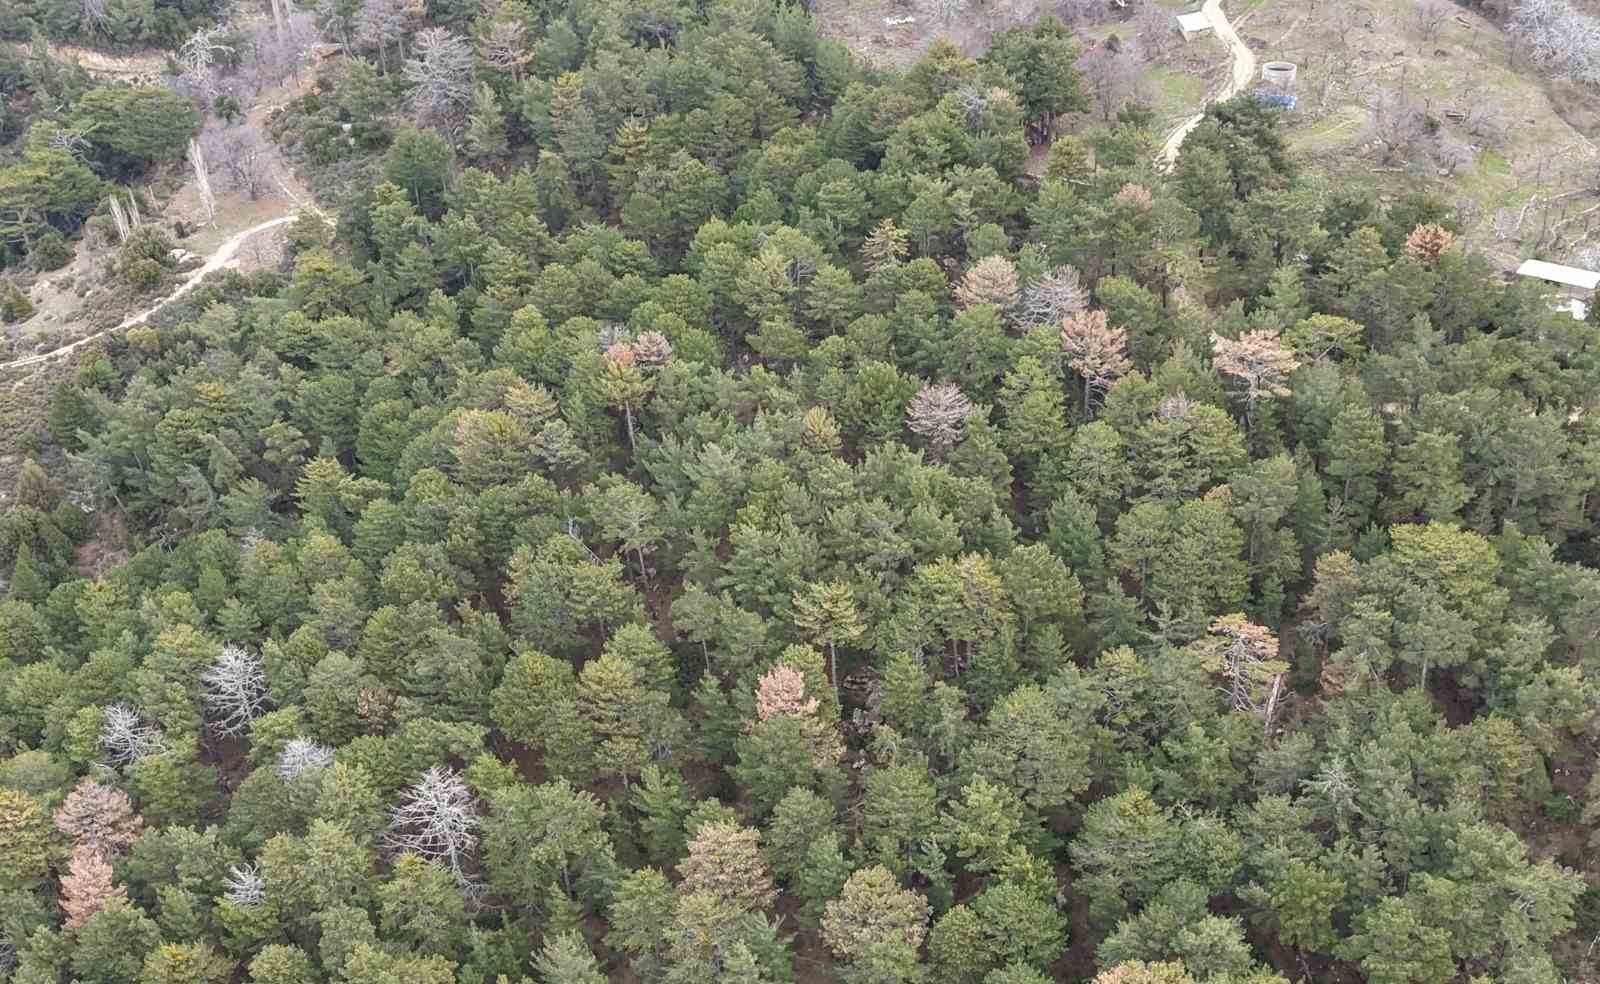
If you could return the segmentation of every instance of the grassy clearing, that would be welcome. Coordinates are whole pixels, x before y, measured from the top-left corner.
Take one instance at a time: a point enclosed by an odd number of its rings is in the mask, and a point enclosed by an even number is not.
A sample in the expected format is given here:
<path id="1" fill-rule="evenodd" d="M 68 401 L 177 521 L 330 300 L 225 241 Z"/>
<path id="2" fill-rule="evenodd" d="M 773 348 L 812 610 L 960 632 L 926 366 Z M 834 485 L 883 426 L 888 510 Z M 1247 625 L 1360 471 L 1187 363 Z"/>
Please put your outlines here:
<path id="1" fill-rule="evenodd" d="M 1140 83 L 1151 101 L 1151 106 L 1159 120 L 1178 119 L 1192 114 L 1204 98 L 1208 87 L 1205 79 L 1165 66 L 1155 66 L 1144 72 Z"/>
<path id="2" fill-rule="evenodd" d="M 1362 107 L 1343 106 L 1330 113 L 1323 114 L 1312 122 L 1292 126 L 1288 141 L 1292 148 L 1303 153 L 1316 154 L 1347 145 L 1368 121 L 1368 114 Z"/>
<path id="3" fill-rule="evenodd" d="M 252 202 L 242 195 L 228 195 L 218 199 L 218 219 L 215 225 L 198 230 L 183 241 L 181 245 L 191 252 L 201 256 L 207 256 L 234 234 L 282 214 L 286 208 L 282 197 L 265 197 Z"/>
<path id="4" fill-rule="evenodd" d="M 1240 21 L 1247 17 L 1258 16 L 1273 5 L 1277 0 L 1235 0 L 1235 2 L 1228 3 L 1225 8 L 1230 19 L 1238 26 Z"/>

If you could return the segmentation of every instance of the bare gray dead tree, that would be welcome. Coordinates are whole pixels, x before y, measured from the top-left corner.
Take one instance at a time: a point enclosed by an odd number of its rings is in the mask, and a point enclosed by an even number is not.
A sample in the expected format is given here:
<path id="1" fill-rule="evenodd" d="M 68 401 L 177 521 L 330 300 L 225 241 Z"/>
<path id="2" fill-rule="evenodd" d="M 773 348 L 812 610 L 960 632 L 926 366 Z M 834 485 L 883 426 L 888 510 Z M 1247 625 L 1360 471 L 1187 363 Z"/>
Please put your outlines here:
<path id="1" fill-rule="evenodd" d="M 266 889 L 264 880 L 254 864 L 233 864 L 224 880 L 224 896 L 225 900 L 239 906 L 254 907 L 264 902 L 266 898 Z"/>
<path id="2" fill-rule="evenodd" d="M 348 50 L 352 47 L 352 32 L 357 11 L 343 0 L 314 0 L 313 5 L 319 26 L 325 35 L 336 39 L 341 46 Z"/>
<path id="3" fill-rule="evenodd" d="M 991 89 L 975 83 L 969 83 L 959 87 L 954 94 L 963 112 L 967 126 L 970 130 L 981 124 L 991 108 Z"/>
<path id="4" fill-rule="evenodd" d="M 1476 151 L 1464 141 L 1446 132 L 1441 132 L 1435 136 L 1432 149 L 1434 159 L 1439 169 L 1447 175 L 1453 175 L 1460 171 L 1471 167 L 1476 159 Z"/>
<path id="5" fill-rule="evenodd" d="M 403 68 L 404 77 L 413 87 L 410 99 L 421 117 L 437 125 L 449 128 L 460 122 L 472 100 L 473 51 L 466 39 L 443 28 L 430 28 L 418 33 L 413 46 L 413 56 L 405 61 Z"/>
<path id="6" fill-rule="evenodd" d="M 1060 325 L 1067 317 L 1084 309 L 1088 302 L 1088 291 L 1082 284 L 1078 271 L 1070 265 L 1061 265 L 1037 278 L 1024 289 L 1022 316 L 1024 325 Z"/>
<path id="7" fill-rule="evenodd" d="M 365 0 L 356 16 L 354 40 L 359 47 L 378 51 L 380 70 L 387 72 L 390 64 L 388 54 L 391 44 L 399 57 L 404 57 L 403 42 L 408 13 L 402 0 Z"/>
<path id="8" fill-rule="evenodd" d="M 407 852 L 441 863 L 454 874 L 459 884 L 470 885 L 467 868 L 477 847 L 480 818 L 475 798 L 460 776 L 448 768 L 436 766 L 425 772 L 417 783 L 405 791 L 400 804 L 394 808 L 386 841 L 396 852 Z"/>
<path id="9" fill-rule="evenodd" d="M 201 696 L 208 709 L 219 718 L 215 725 L 219 733 L 229 735 L 242 733 L 267 707 L 267 679 L 259 656 L 240 646 L 225 643 L 212 666 L 201 676 Z"/>
<path id="10" fill-rule="evenodd" d="M 931 0 L 930 7 L 935 17 L 941 25 L 948 26 L 967 6 L 967 0 Z"/>
<path id="11" fill-rule="evenodd" d="M 1504 107 L 1498 102 L 1479 92 L 1467 110 L 1463 126 L 1467 133 L 1478 139 L 1482 144 L 1492 147 L 1498 147 L 1504 144 L 1507 136 L 1508 124 Z"/>
<path id="12" fill-rule="evenodd" d="M 286 0 L 270 0 L 274 24 L 278 43 L 280 47 L 287 44 L 286 29 L 286 14 L 285 10 Z"/>
<path id="13" fill-rule="evenodd" d="M 1362 4 L 1347 3 L 1335 5 L 1333 15 L 1328 21 L 1337 39 L 1338 48 L 1347 52 L 1351 46 L 1351 38 L 1355 31 L 1370 24 L 1372 20 L 1372 12 Z"/>
<path id="14" fill-rule="evenodd" d="M 118 703 L 104 708 L 98 740 L 99 746 L 113 765 L 121 766 L 132 763 L 157 750 L 160 746 L 161 736 L 159 729 L 145 720 L 141 713 L 131 705 Z"/>
<path id="15" fill-rule="evenodd" d="M 280 752 L 274 766 L 275 773 L 284 781 L 291 781 L 311 772 L 331 767 L 334 762 L 334 751 L 330 748 L 308 737 L 297 737 L 290 740 Z"/>
<path id="16" fill-rule="evenodd" d="M 1511 32 L 1537 66 L 1551 73 L 1590 85 L 1600 84 L 1600 18 L 1584 12 L 1567 0 L 1521 0 L 1513 10 L 1509 25 Z"/>
<path id="17" fill-rule="evenodd" d="M 216 64 L 220 57 L 234 53 L 234 48 L 219 40 L 227 33 L 221 26 L 197 31 L 180 45 L 175 60 L 180 69 L 179 77 L 182 82 L 204 96 L 208 101 L 215 98 L 219 91 Z"/>
<path id="18" fill-rule="evenodd" d="M 279 84 L 294 72 L 301 48 L 314 28 L 311 15 L 298 11 L 285 26 L 284 39 L 280 41 L 275 25 L 263 25 L 244 28 L 245 35 L 242 47 L 246 57 L 240 69 L 239 78 L 252 96 L 257 96 L 264 90 Z"/>
<path id="19" fill-rule="evenodd" d="M 1132 22 L 1135 35 L 1138 39 L 1140 54 L 1148 61 L 1158 61 L 1176 43 L 1178 36 L 1174 28 L 1171 11 L 1152 0 L 1145 0 L 1140 6 Z"/>
<path id="20" fill-rule="evenodd" d="M 1108 6 L 1107 0 L 1066 0 L 1058 5 L 1057 10 L 1062 19 L 1069 23 L 1092 22 L 1102 19 Z"/>
<path id="21" fill-rule="evenodd" d="M 1367 141 L 1375 142 L 1379 148 L 1381 164 L 1389 165 L 1407 164 L 1420 144 L 1428 135 L 1427 116 L 1421 105 L 1409 98 L 1405 91 L 1385 87 L 1378 91 L 1372 101 L 1372 115 L 1366 135 Z"/>
<path id="22" fill-rule="evenodd" d="M 255 95 L 292 77 L 298 77 L 299 67 L 308 49 L 322 38 L 314 11 L 297 9 L 284 0 L 276 11 L 281 17 L 281 22 L 276 21 L 270 25 L 243 25 L 239 29 L 244 35 L 243 51 L 247 53 L 249 59 L 241 66 L 240 77 Z"/>
<path id="23" fill-rule="evenodd" d="M 632 336 L 628 329 L 620 325 L 614 324 L 607 324 L 596 330 L 596 343 L 599 351 L 603 353 L 615 345 L 621 345 L 631 347 Z"/>
<path id="24" fill-rule="evenodd" d="M 1184 392 L 1180 391 L 1164 397 L 1158 405 L 1157 414 L 1158 418 L 1164 420 L 1180 420 L 1187 419 L 1193 404 Z"/>
<path id="25" fill-rule="evenodd" d="M 1265 729 L 1269 730 L 1282 693 L 1282 676 L 1287 670 L 1287 663 L 1280 659 L 1278 641 L 1269 629 L 1249 622 L 1243 615 L 1238 613 L 1214 619 L 1209 627 L 1209 635 L 1194 644 L 1203 666 L 1212 672 L 1220 674 L 1226 682 L 1222 689 L 1234 710 L 1263 716 Z"/>
<path id="26" fill-rule="evenodd" d="M 113 195 L 109 200 L 109 206 L 115 226 L 117 230 L 119 243 L 125 243 L 131 230 L 127 216 L 118 199 Z"/>
<path id="27" fill-rule="evenodd" d="M 938 383 L 924 386 L 911 400 L 907 407 L 907 428 L 927 441 L 935 458 L 941 458 L 964 437 L 964 425 L 973 408 L 970 401 L 954 383 Z"/>
<path id="28" fill-rule="evenodd" d="M 191 137 L 188 144 L 186 157 L 195 176 L 197 190 L 206 213 L 208 224 L 215 225 L 216 213 L 215 197 L 209 181 L 209 172 L 201 145 L 196 139 Z"/>

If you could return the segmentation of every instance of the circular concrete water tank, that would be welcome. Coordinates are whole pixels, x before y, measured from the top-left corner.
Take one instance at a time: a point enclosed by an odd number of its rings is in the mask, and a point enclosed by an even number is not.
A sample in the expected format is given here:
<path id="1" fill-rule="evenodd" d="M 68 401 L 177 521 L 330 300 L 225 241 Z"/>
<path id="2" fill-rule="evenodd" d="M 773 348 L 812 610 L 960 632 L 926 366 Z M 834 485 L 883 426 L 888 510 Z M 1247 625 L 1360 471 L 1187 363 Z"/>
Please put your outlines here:
<path id="1" fill-rule="evenodd" d="M 1277 61 L 1263 63 L 1261 67 L 1261 77 L 1263 82 L 1284 88 L 1291 87 L 1295 84 L 1297 73 L 1297 66 L 1293 63 Z"/>

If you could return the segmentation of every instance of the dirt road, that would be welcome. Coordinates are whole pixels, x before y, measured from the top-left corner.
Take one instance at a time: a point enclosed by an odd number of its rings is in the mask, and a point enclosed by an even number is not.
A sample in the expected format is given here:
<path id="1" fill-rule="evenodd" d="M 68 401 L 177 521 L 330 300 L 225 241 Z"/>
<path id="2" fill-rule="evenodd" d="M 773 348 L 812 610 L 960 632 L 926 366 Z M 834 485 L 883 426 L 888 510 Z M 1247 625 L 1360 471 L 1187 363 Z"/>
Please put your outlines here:
<path id="1" fill-rule="evenodd" d="M 292 212 L 248 228 L 227 239 L 214 251 L 201 267 L 191 273 L 180 286 L 147 309 L 126 319 L 115 327 L 104 330 L 50 351 L 33 355 L 7 363 L 0 363 L 0 370 L 22 368 L 43 363 L 67 354 L 103 336 L 126 329 L 143 322 L 167 305 L 187 293 L 201 282 L 207 275 L 230 265 L 242 245 L 255 234 L 293 221 L 298 213 Z"/>
<path id="2" fill-rule="evenodd" d="M 1206 0 L 1201 10 L 1211 25 L 1215 34 L 1228 46 L 1232 60 L 1229 80 L 1214 98 L 1208 98 L 1206 105 L 1227 100 L 1249 85 L 1256 72 L 1256 59 L 1254 54 L 1242 40 L 1222 9 L 1220 0 Z M 1201 111 L 1184 122 L 1169 135 L 1162 148 L 1158 162 L 1169 168 L 1178 158 L 1183 141 L 1204 118 L 1204 105 Z"/>

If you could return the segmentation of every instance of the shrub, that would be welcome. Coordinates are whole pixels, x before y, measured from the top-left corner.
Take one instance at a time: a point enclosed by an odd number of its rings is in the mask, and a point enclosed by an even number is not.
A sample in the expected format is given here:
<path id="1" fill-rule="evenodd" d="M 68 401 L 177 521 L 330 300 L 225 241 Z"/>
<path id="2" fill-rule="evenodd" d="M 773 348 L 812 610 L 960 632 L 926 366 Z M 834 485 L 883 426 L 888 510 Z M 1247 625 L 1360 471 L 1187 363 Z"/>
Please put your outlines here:
<path id="1" fill-rule="evenodd" d="M 16 323 L 25 320 L 33 315 L 34 309 L 28 298 L 14 284 L 6 283 L 0 287 L 0 320 L 7 324 Z"/>
<path id="2" fill-rule="evenodd" d="M 54 229 L 50 229 L 35 240 L 29 255 L 34 267 L 41 271 L 49 271 L 58 269 L 70 262 L 73 256 L 73 248 L 62 234 Z"/>
<path id="3" fill-rule="evenodd" d="M 143 225 L 133 232 L 119 250 L 114 269 L 121 280 L 140 291 L 151 291 L 160 285 L 167 272 L 174 264 L 171 253 L 175 245 L 163 230 Z"/>

